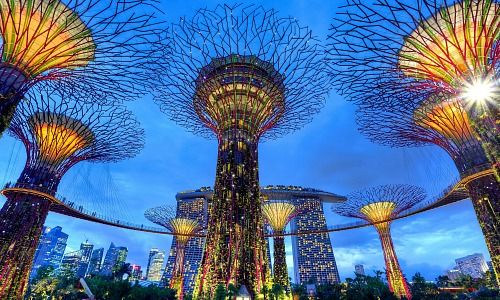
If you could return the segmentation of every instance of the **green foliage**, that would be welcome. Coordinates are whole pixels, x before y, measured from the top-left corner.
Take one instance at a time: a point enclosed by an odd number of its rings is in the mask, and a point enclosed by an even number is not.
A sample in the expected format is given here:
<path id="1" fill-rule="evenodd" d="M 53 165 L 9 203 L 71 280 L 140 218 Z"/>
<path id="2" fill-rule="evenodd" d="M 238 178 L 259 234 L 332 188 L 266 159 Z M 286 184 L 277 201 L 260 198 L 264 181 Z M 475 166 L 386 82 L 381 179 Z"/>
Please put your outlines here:
<path id="1" fill-rule="evenodd" d="M 168 288 L 160 288 L 156 286 L 142 287 L 136 284 L 132 285 L 129 281 L 115 280 L 97 276 L 85 280 L 96 298 L 100 300 L 176 300 L 176 295 L 175 290 Z M 51 277 L 47 271 L 43 270 L 37 274 L 38 281 L 31 286 L 31 291 L 26 299 L 35 300 L 78 300 L 88 298 L 81 288 L 77 278 L 69 276 L 65 276 Z"/>
<path id="2" fill-rule="evenodd" d="M 227 292 L 225 286 L 221 284 L 219 284 L 216 289 L 214 297 L 214 300 L 226 300 Z"/>

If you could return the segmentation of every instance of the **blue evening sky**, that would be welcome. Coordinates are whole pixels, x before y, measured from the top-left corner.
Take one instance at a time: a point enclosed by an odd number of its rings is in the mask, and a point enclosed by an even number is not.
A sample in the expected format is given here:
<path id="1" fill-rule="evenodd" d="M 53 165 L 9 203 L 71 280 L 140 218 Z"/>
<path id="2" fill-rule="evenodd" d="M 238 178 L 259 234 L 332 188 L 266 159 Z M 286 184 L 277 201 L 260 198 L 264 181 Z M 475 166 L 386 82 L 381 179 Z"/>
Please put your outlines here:
<path id="1" fill-rule="evenodd" d="M 457 174 L 451 161 L 441 149 L 434 147 L 411 149 L 393 149 L 372 144 L 357 131 L 354 119 L 354 106 L 332 91 L 323 110 L 303 129 L 279 139 L 261 144 L 259 151 L 261 184 L 297 185 L 316 188 L 341 194 L 376 185 L 394 183 L 409 183 L 424 186 L 430 195 L 435 195 L 456 178 Z M 166 204 L 175 205 L 175 193 L 214 184 L 217 142 L 195 136 L 168 120 L 153 102 L 150 95 L 127 105 L 136 113 L 146 132 L 146 146 L 138 157 L 116 164 L 102 165 L 82 163 L 69 172 L 63 180 L 60 190 L 67 198 L 75 197 L 89 203 L 89 207 L 109 216 L 113 216 L 137 223 L 147 223 L 142 214 L 147 208 Z M 394 222 L 392 231 L 396 250 L 403 269 L 409 279 L 418 270 L 430 281 L 452 266 L 455 258 L 474 253 L 482 253 L 489 260 L 486 247 L 470 201 L 466 200 L 461 202 Z M 51 213 L 46 222 L 47 226 L 61 226 L 69 236 L 67 251 L 78 249 L 80 243 L 87 239 L 98 247 L 108 248 L 111 242 L 129 249 L 128 262 L 145 266 L 150 247 L 158 247 L 169 251 L 172 237 L 114 228 Z M 332 233 L 331 237 L 337 263 L 342 279 L 353 275 L 355 263 L 363 263 L 366 271 L 383 270 L 384 264 L 380 246 L 375 230 L 370 227 L 349 231 Z M 319 38 L 324 40 L 340 1 L 303 0 L 281 1 L 252 1 L 277 10 L 284 16 L 294 16 L 304 25 L 308 25 Z M 5 135 L 0 141 L 0 175 L 2 182 L 16 179 L 23 167 L 25 156 L 21 143 Z M 218 1 L 197 1 L 163 0 L 162 8 L 169 22 L 175 22 L 182 16 L 191 16 L 198 7 L 214 8 Z M 356 221 L 333 214 L 330 205 L 326 204 L 325 209 L 328 225 Z M 291 247 L 288 239 L 290 277 L 292 273 Z"/>

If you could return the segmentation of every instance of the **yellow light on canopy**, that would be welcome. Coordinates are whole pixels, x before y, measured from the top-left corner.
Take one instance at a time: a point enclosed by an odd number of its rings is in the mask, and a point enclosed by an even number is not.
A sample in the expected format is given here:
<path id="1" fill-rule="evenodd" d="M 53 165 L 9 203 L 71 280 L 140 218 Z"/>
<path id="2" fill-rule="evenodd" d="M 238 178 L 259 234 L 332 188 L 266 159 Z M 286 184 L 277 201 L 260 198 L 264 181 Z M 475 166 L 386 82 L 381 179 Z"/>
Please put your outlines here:
<path id="1" fill-rule="evenodd" d="M 57 0 L 0 0 L 0 29 L 3 41 L 2 62 L 15 67 L 29 77 L 33 77 L 52 69 L 73 69 L 85 66 L 94 59 L 95 47 L 90 31 L 76 13 Z"/>
<path id="2" fill-rule="evenodd" d="M 484 77 L 490 72 L 494 72 L 494 68 L 489 61 L 493 45 L 500 37 L 500 5 L 490 0 L 481 0 L 477 1 L 460 1 L 454 5 L 442 9 L 429 19 L 421 21 L 420 25 L 406 38 L 404 44 L 399 53 L 399 67 L 405 75 L 421 79 L 445 82 L 455 87 L 463 85 L 472 78 Z"/>
<path id="3" fill-rule="evenodd" d="M 30 126 L 35 136 L 41 158 L 41 160 L 49 163 L 52 165 L 56 165 L 68 158 L 76 152 L 92 144 L 94 138 L 90 129 L 80 122 L 62 115 L 45 113 L 37 113 L 29 119 Z"/>
<path id="4" fill-rule="evenodd" d="M 192 234 L 196 233 L 199 228 L 199 224 L 196 220 L 183 218 L 174 218 L 169 221 L 169 227 L 172 232 L 176 234 L 177 243 L 184 244 L 188 242 Z"/>
<path id="5" fill-rule="evenodd" d="M 463 143 L 473 138 L 474 137 L 468 117 L 462 105 L 457 100 L 440 100 L 438 96 L 430 98 L 428 102 L 424 103 L 420 108 L 415 111 L 415 120 L 416 124 L 425 128 L 431 129 L 441 134 L 445 137 L 452 140 L 456 143 Z M 433 98 L 438 97 L 438 100 Z"/>
<path id="6" fill-rule="evenodd" d="M 295 213 L 296 209 L 294 205 L 290 203 L 282 202 L 272 202 L 264 204 L 262 209 L 264 215 L 275 232 L 276 231 L 283 231 L 290 220 L 290 217 Z"/>
<path id="7" fill-rule="evenodd" d="M 386 201 L 382 201 L 373 203 L 363 206 L 360 210 L 360 212 L 365 215 L 370 222 L 375 223 L 383 221 L 390 219 L 394 210 L 396 206 L 394 202 Z"/>

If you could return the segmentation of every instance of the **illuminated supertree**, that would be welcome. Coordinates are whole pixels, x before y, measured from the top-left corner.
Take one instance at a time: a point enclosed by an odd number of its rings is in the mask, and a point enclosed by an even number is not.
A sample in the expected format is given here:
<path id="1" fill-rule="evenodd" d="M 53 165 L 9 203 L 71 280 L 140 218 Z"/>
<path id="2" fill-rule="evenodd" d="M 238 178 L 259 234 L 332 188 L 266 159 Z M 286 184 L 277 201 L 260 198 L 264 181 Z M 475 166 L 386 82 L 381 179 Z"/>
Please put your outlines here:
<path id="1" fill-rule="evenodd" d="M 469 0 L 450 3 L 432 0 L 402 1 L 376 0 L 374 4 L 356 0 L 348 0 L 332 30 L 330 37 L 329 57 L 332 75 L 341 93 L 360 104 L 359 119 L 361 129 L 375 141 L 393 146 L 416 146 L 431 143 L 444 148 L 453 159 L 469 191 L 491 255 L 497 279 L 500 273 L 500 237 L 499 230 L 500 202 L 499 165 L 500 145 L 498 99 L 500 91 L 498 73 L 500 62 L 500 6 L 497 1 L 485 0 Z"/>
<path id="2" fill-rule="evenodd" d="M 391 222 L 403 212 L 411 208 L 419 202 L 425 199 L 426 195 L 423 189 L 418 187 L 407 185 L 384 185 L 372 188 L 348 194 L 348 200 L 340 206 L 335 208 L 335 212 L 345 216 L 357 218 L 365 220 L 373 225 L 376 229 L 379 235 L 385 260 L 387 280 L 391 291 L 399 297 L 405 297 L 411 300 L 411 292 L 400 268 L 392 240 L 390 229 Z"/>
<path id="3" fill-rule="evenodd" d="M 170 282 L 170 287 L 177 290 L 177 297 L 182 300 L 184 295 L 184 266 L 185 248 L 188 242 L 193 235 L 199 232 L 202 228 L 196 220 L 185 218 L 178 218 L 174 209 L 168 206 L 159 207 L 148 209 L 145 213 L 145 217 L 150 220 L 150 221 L 166 228 L 175 235 L 176 241 L 176 255 L 173 269 L 172 278 Z"/>
<path id="4" fill-rule="evenodd" d="M 274 282 L 282 286 L 283 288 L 288 289 L 290 284 L 289 280 L 286 260 L 286 256 L 284 236 L 280 236 L 284 231 L 288 223 L 296 216 L 297 212 L 295 205 L 288 202 L 280 201 L 275 202 L 269 202 L 264 204 L 262 210 L 265 217 L 268 223 L 271 227 L 275 235 L 274 238 L 274 257 L 273 274 Z"/>
<path id="5" fill-rule="evenodd" d="M 27 156 L 26 164 L 15 186 L 4 191 L 7 200 L 0 212 L 0 299 L 22 299 L 27 283 L 35 250 L 47 215 L 51 206 L 59 201 L 55 196 L 61 178 L 74 165 L 81 161 L 98 162 L 112 162 L 135 156 L 143 146 L 143 132 L 131 113 L 122 106 L 108 106 L 71 100 L 71 95 L 60 94 L 50 91 L 21 101 L 9 129 L 11 135 L 24 143 Z"/>
<path id="6" fill-rule="evenodd" d="M 133 99 L 145 92 L 150 78 L 148 74 L 149 65 L 155 50 L 151 49 L 150 44 L 155 41 L 160 28 L 155 16 L 154 0 L 0 0 L 0 26 L 1 42 L 0 81 L 0 134 L 7 128 L 16 107 L 28 90 L 49 85 L 57 89 L 72 90 L 73 96 L 88 100 L 89 94 L 95 94 L 100 98 L 104 96 L 107 101 L 121 101 L 125 99 Z"/>
<path id="7" fill-rule="evenodd" d="M 178 123 L 203 136 L 215 136 L 219 144 L 216 178 L 204 254 L 195 292 L 199 297 L 211 297 L 217 285 L 245 285 L 253 296 L 257 295 L 266 280 L 266 257 L 263 223 L 258 174 L 258 144 L 261 138 L 274 138 L 297 129 L 311 120 L 313 114 L 319 111 L 329 88 L 329 79 L 325 76 L 324 51 L 308 28 L 300 26 L 296 19 L 279 17 L 275 11 L 253 6 L 237 6 L 219 5 L 214 10 L 200 9 L 191 20 L 182 19 L 170 28 L 170 37 L 167 41 L 168 62 L 162 77 L 162 88 L 157 100 L 163 111 Z"/>

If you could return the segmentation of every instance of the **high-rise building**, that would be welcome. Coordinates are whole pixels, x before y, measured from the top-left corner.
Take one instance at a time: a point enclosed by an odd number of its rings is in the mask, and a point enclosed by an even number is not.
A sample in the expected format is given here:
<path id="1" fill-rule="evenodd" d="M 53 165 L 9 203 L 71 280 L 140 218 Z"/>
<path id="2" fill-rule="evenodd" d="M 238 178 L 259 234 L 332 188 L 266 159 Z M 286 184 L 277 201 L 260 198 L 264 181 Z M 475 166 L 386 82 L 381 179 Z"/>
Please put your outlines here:
<path id="1" fill-rule="evenodd" d="M 364 277 L 365 273 L 364 266 L 361 264 L 356 264 L 355 267 L 355 274 L 359 275 L 363 275 Z"/>
<path id="2" fill-rule="evenodd" d="M 450 281 L 454 282 L 462 276 L 462 273 L 456 268 L 455 268 L 447 271 L 447 274 L 446 274 Z"/>
<path id="3" fill-rule="evenodd" d="M 327 233 L 319 233 L 315 234 L 301 235 L 292 236 L 292 245 L 294 264 L 295 282 L 299 284 L 307 283 L 311 281 L 317 283 L 336 283 L 340 282 L 340 278 L 337 267 L 329 234 Z M 331 194 L 314 190 L 309 190 L 309 194 L 295 195 L 291 199 L 296 206 L 298 211 L 303 212 L 298 214 L 291 222 L 291 227 L 292 231 L 318 231 L 327 229 L 327 226 L 322 203 L 333 197 L 333 201 L 340 201 L 340 199 Z"/>
<path id="4" fill-rule="evenodd" d="M 336 282 L 340 281 L 329 234 L 314 234 L 300 237 L 297 241 L 291 240 L 295 244 L 292 248 L 294 256 L 300 255 L 302 259 L 294 261 L 295 276 L 297 282 L 306 283 L 311 277 L 319 283 Z M 263 197 L 269 200 L 287 200 L 300 205 L 299 212 L 300 220 L 297 224 L 297 217 L 291 222 L 293 229 L 302 231 L 326 229 L 326 220 L 324 216 L 323 203 L 331 203 L 342 202 L 346 198 L 334 194 L 314 189 L 294 186 L 268 186 L 260 189 Z M 207 224 L 208 214 L 213 192 L 209 187 L 203 187 L 197 190 L 181 192 L 176 195 L 177 205 L 177 217 L 196 219 L 205 228 Z M 204 238 L 191 238 L 185 249 L 185 260 L 184 281 L 185 291 L 189 293 L 193 290 L 196 277 L 202 258 L 204 242 Z M 170 281 L 174 265 L 176 240 L 174 237 L 162 280 Z M 267 256 L 270 264 L 270 254 L 268 246 Z M 301 271 L 297 275 L 298 267 Z"/>
<path id="5" fill-rule="evenodd" d="M 88 242 L 88 241 L 83 242 L 85 243 L 81 243 L 80 248 L 81 253 L 82 257 L 81 258 L 80 263 L 76 272 L 76 276 L 79 278 L 82 278 L 86 276 L 90 261 L 94 245 L 89 243 Z"/>
<path id="6" fill-rule="evenodd" d="M 141 266 L 139 265 L 130 265 L 129 268 L 130 275 L 128 279 L 130 281 L 138 281 L 142 279 L 142 273 Z"/>
<path id="7" fill-rule="evenodd" d="M 476 253 L 475 254 L 469 255 L 455 260 L 457 266 L 461 273 L 465 275 L 469 275 L 473 278 L 482 278 L 485 272 L 489 270 L 488 266 L 482 254 Z"/>
<path id="8" fill-rule="evenodd" d="M 111 243 L 109 248 L 104 259 L 101 270 L 100 269 L 100 274 L 104 276 L 112 276 L 114 272 L 118 270 L 125 262 L 127 257 L 128 251 L 127 247 L 118 247 L 113 243 Z"/>
<path id="9" fill-rule="evenodd" d="M 180 192 L 176 195 L 177 207 L 176 217 L 181 218 L 187 218 L 195 220 L 202 226 L 205 228 L 207 226 L 208 214 L 208 204 L 212 196 L 213 191 L 208 187 L 203 187 L 195 191 Z M 187 294 L 193 291 L 197 273 L 202 259 L 204 243 L 204 238 L 198 238 L 194 237 L 189 240 L 185 248 L 184 265 L 184 290 Z M 174 236 L 162 281 L 170 281 L 172 276 L 176 254 L 176 248 L 177 242 Z"/>
<path id="10" fill-rule="evenodd" d="M 104 248 L 98 248 L 100 249 L 93 250 L 92 253 L 89 263 L 89 266 L 87 271 L 87 275 L 95 275 L 99 274 L 101 269 L 103 256 L 104 254 Z"/>
<path id="11" fill-rule="evenodd" d="M 52 267 L 54 271 L 59 269 L 66 247 L 67 243 L 68 235 L 63 232 L 61 226 L 57 226 L 53 228 L 48 227 L 44 227 L 42 234 L 35 252 L 33 267 L 30 275 L 30 279 L 34 279 L 40 267 Z"/>
<path id="12" fill-rule="evenodd" d="M 69 252 L 64 255 L 58 272 L 60 275 L 67 276 L 76 276 L 80 266 L 82 260 L 83 254 L 82 250 L 78 250 L 78 251 Z"/>
<path id="13" fill-rule="evenodd" d="M 165 252 L 156 248 L 152 248 L 150 251 L 146 276 L 148 281 L 160 281 L 162 277 L 162 273 L 163 265 L 165 258 Z"/>

